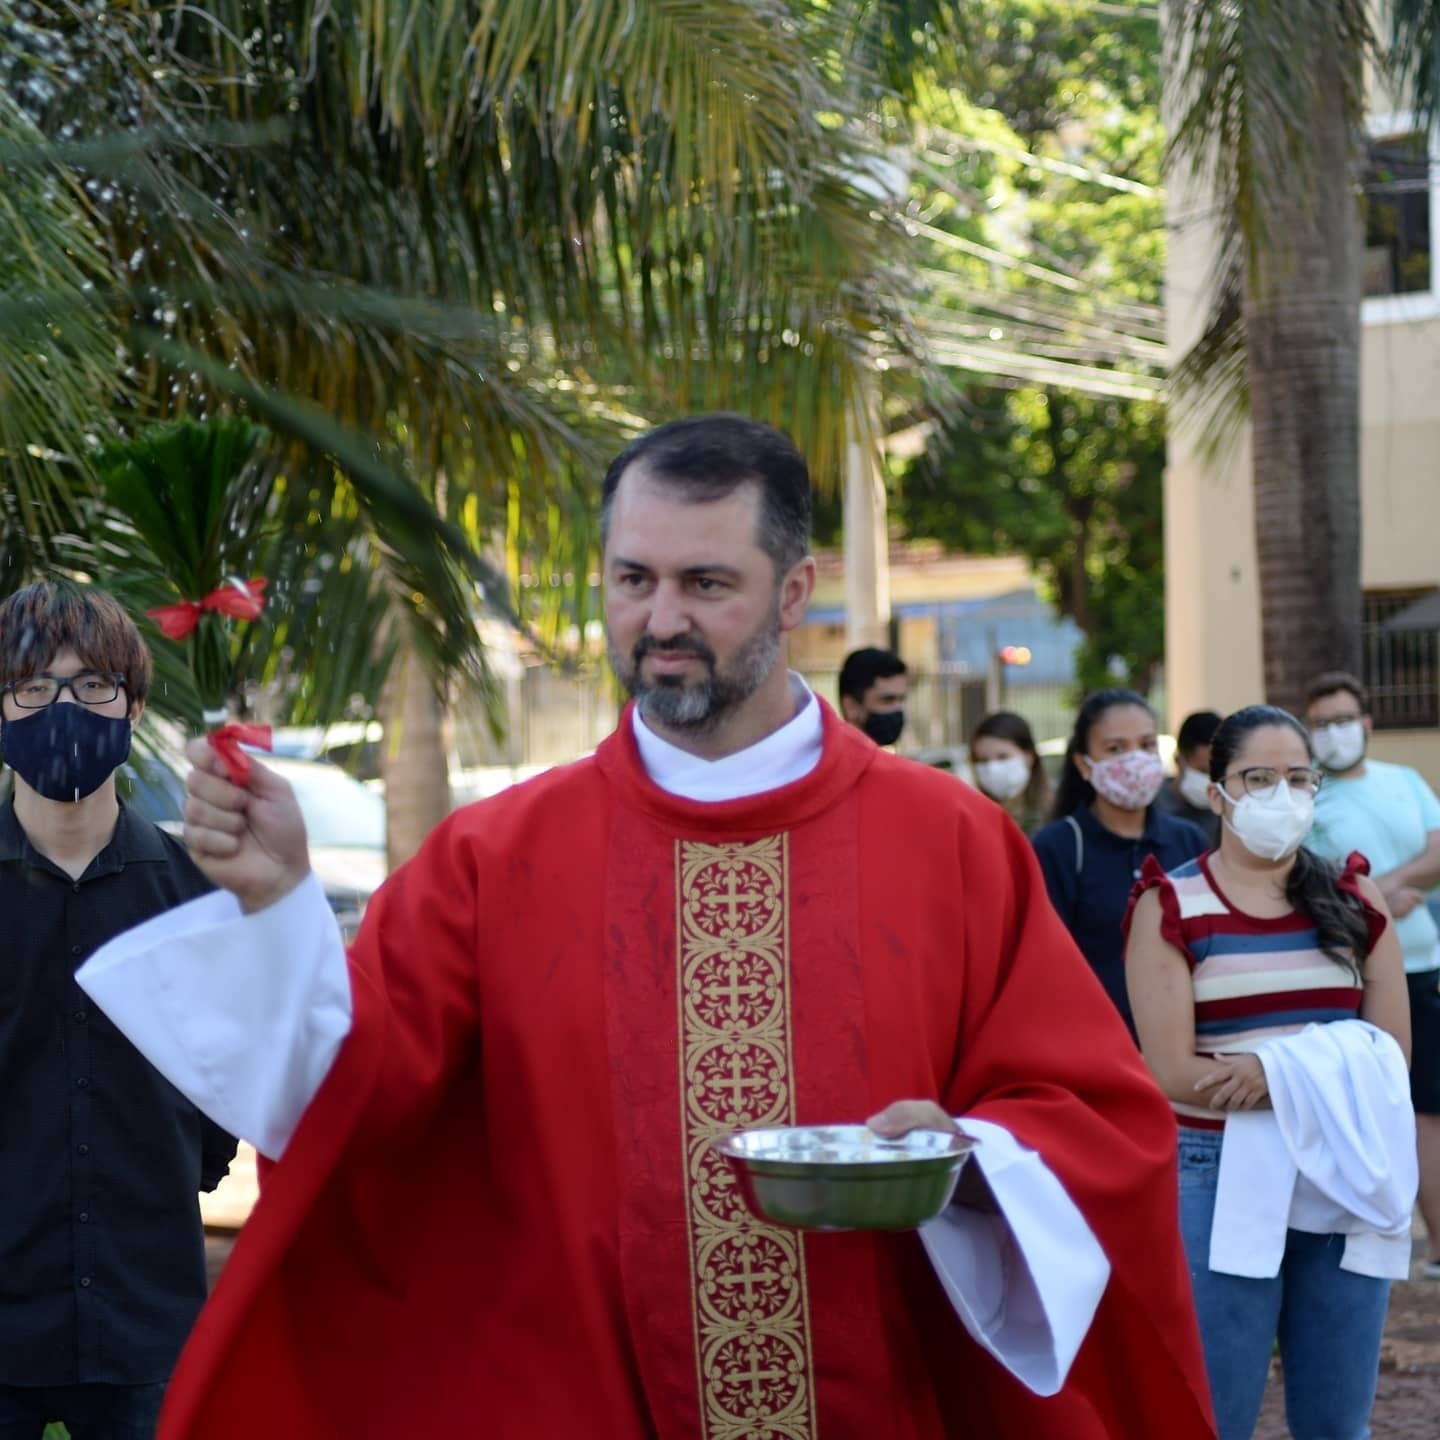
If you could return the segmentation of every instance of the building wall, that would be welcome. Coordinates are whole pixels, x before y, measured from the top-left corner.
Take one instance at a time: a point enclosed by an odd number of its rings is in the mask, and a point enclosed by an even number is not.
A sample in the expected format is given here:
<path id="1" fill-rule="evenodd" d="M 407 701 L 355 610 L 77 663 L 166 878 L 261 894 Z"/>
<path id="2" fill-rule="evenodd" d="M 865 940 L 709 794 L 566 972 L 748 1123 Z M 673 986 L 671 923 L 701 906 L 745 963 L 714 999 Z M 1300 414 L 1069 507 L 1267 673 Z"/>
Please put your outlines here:
<path id="1" fill-rule="evenodd" d="M 1171 733 L 1187 713 L 1208 708 L 1224 713 L 1256 700 L 1263 692 L 1259 618 L 1259 600 L 1248 428 L 1218 454 L 1208 453 L 1206 426 L 1197 416 L 1178 424 L 1179 411 L 1173 404 L 1165 480 L 1166 682 Z M 1203 332 L 1209 306 L 1209 273 L 1217 237 L 1207 201 L 1192 201 L 1182 177 L 1175 176 L 1167 189 L 1168 256 L 1166 278 L 1167 341 L 1173 359 L 1184 355 Z"/>
<path id="2" fill-rule="evenodd" d="M 1166 669 L 1170 727 L 1195 708 L 1229 711 L 1263 696 L 1258 588 L 1248 434 L 1216 460 L 1206 455 L 1196 432 L 1183 426 L 1171 434 L 1166 482 Z M 1362 343 L 1361 413 L 1362 586 L 1367 590 L 1440 585 L 1440 301 L 1434 295 L 1367 301 Z M 1170 254 L 1167 272 L 1167 327 L 1173 356 L 1183 355 L 1203 327 L 1205 282 L 1214 237 L 1201 208 L 1188 204 L 1183 183 L 1172 183 L 1169 202 Z M 1440 731 L 1385 731 L 1375 737 L 1376 756 L 1414 765 L 1440 787 Z"/>
<path id="3" fill-rule="evenodd" d="M 1362 578 L 1366 589 L 1394 586 L 1440 585 L 1440 387 L 1440 314 L 1409 321 L 1366 322 L 1362 353 Z M 1425 301 L 1418 298 L 1411 304 L 1418 309 Z"/>

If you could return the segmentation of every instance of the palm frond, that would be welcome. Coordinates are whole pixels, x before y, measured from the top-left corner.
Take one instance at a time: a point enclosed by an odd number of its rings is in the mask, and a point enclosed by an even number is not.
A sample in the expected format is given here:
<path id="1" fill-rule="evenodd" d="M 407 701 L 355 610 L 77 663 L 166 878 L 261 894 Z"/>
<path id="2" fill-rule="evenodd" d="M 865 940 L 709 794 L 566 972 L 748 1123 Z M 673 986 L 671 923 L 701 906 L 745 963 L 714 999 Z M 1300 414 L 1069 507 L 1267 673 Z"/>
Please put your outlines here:
<path id="1" fill-rule="evenodd" d="M 1361 61 L 1374 41 L 1363 0 L 1198 0 L 1178 9 L 1175 28 L 1168 42 L 1175 120 L 1171 142 L 1171 161 L 1187 168 L 1203 191 L 1236 220 L 1253 276 L 1256 256 L 1284 254 L 1283 236 L 1275 232 L 1273 216 L 1303 212 L 1311 202 L 1307 163 L 1310 137 L 1308 119 L 1317 104 L 1341 104 L 1358 124 L 1363 103 Z M 1332 44 L 1355 59 L 1340 96 L 1320 93 L 1329 69 L 1316 61 Z"/>
<path id="2" fill-rule="evenodd" d="M 1391 0 L 1388 6 L 1390 19 L 1388 45 L 1383 57 L 1396 94 L 1402 107 L 1412 109 L 1416 118 L 1416 130 L 1429 134 L 1440 112 L 1440 7 L 1432 0 Z"/>
<path id="3" fill-rule="evenodd" d="M 43 556 L 43 537 L 75 523 L 77 499 L 88 483 L 84 455 L 94 442 L 95 430 L 121 380 L 115 358 L 118 334 L 113 316 L 95 303 L 93 291 L 108 275 L 108 267 L 81 193 L 68 175 L 47 166 L 20 167 L 0 159 L 0 484 L 13 498 L 4 518 L 26 541 Z M 44 151 L 43 140 L 4 87 L 0 85 L 0 137 L 9 145 L 10 155 L 34 157 Z"/>

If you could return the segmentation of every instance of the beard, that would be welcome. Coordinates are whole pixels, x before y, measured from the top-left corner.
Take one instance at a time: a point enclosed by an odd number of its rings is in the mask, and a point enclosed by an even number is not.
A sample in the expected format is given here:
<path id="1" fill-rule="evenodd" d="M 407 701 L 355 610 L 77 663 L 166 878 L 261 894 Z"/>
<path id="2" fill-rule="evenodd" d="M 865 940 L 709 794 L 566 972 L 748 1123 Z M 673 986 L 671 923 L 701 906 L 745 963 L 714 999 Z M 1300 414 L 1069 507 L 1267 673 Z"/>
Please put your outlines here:
<path id="1" fill-rule="evenodd" d="M 663 642 L 643 634 L 628 657 L 622 657 L 607 634 L 607 645 L 612 667 L 647 723 L 697 736 L 711 732 L 759 689 L 772 671 L 780 655 L 781 637 L 778 602 L 765 623 L 742 644 L 723 667 L 712 649 L 700 636 L 690 635 Z M 663 675 L 652 681 L 642 678 L 642 660 L 650 653 L 694 655 L 706 666 L 701 679 L 690 681 L 679 675 Z"/>

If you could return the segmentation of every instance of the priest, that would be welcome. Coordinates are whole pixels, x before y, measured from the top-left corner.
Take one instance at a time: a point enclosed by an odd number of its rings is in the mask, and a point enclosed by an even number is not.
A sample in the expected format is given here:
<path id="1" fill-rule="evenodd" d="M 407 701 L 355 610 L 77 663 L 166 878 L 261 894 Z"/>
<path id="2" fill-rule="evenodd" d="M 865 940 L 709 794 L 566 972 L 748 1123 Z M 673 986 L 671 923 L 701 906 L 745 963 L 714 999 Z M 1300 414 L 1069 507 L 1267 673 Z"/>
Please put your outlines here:
<path id="1" fill-rule="evenodd" d="M 634 700 L 595 755 L 455 813 L 378 892 L 348 959 L 307 857 L 303 825 L 288 787 L 260 763 L 238 788 L 202 740 L 193 745 L 185 840 L 220 892 L 119 938 L 87 964 L 80 981 L 184 1093 L 276 1163 L 173 1380 L 161 1440 L 482 1435 L 498 1440 L 893 1440 L 1027 1436 L 1059 1440 L 1193 1440 L 1214 1435 L 1178 1230 L 1173 1118 L 1049 901 L 1028 844 L 1001 809 L 937 772 L 891 755 L 835 716 L 784 664 L 785 634 L 802 622 L 814 583 L 808 470 L 788 438 L 736 415 L 674 421 L 637 439 L 608 469 L 602 495 L 606 625 L 612 663 Z M 736 1128 L 866 1120 L 883 1133 L 958 1123 L 979 1141 L 956 1204 L 917 1234 L 803 1233 L 763 1224 L 748 1212 L 709 1141 Z"/>

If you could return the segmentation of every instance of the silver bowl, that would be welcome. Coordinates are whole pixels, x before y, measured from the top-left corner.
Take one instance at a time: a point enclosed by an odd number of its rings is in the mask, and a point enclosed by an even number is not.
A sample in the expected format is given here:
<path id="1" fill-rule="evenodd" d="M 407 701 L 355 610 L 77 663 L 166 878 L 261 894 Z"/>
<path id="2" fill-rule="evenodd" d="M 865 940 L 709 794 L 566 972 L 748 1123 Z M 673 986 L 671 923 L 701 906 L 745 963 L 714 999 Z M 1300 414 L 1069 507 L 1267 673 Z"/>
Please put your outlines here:
<path id="1" fill-rule="evenodd" d="M 882 1137 L 861 1124 L 740 1131 L 711 1141 L 713 1147 L 731 1166 L 751 1211 L 761 1220 L 790 1227 L 823 1230 L 910 1230 L 938 1216 L 951 1201 L 961 1171 L 976 1141 L 953 1132 L 917 1130 L 896 1139 Z"/>

